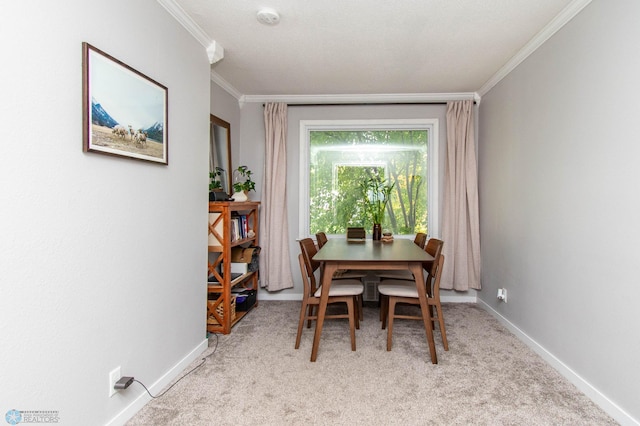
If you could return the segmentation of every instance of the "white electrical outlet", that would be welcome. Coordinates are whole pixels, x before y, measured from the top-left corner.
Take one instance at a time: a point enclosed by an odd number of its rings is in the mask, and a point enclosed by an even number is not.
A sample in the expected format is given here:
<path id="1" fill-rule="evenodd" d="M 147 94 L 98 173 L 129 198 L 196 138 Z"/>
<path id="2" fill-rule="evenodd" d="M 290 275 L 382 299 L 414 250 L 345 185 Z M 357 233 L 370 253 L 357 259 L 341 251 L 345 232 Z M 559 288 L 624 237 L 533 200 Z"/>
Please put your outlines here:
<path id="1" fill-rule="evenodd" d="M 112 397 L 116 392 L 117 394 L 118 390 L 114 389 L 114 387 L 117 381 L 122 377 L 121 374 L 121 367 L 119 366 L 113 370 L 109 373 L 109 397 Z"/>
<path id="2" fill-rule="evenodd" d="M 497 298 L 505 303 L 507 303 L 507 289 L 505 288 L 500 288 L 498 289 Z"/>

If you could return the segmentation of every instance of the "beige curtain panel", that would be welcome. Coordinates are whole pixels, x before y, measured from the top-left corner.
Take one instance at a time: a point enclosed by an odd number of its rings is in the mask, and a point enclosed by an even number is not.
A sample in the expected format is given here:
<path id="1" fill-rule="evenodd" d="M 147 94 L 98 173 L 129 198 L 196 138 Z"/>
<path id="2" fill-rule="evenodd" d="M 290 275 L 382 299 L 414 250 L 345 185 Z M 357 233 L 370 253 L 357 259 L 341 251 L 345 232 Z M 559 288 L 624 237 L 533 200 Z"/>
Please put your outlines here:
<path id="1" fill-rule="evenodd" d="M 441 280 L 441 288 L 465 291 L 469 288 L 481 290 L 480 274 L 481 270 L 477 173 L 477 166 L 475 150 L 473 100 L 451 102 L 447 103 L 447 147 L 444 190 L 444 209 L 442 239 L 444 240 L 443 253 L 446 257 Z"/>
<path id="2" fill-rule="evenodd" d="M 260 211 L 261 233 L 260 244 L 262 248 L 260 262 L 261 276 L 260 274 L 261 286 L 270 291 L 275 291 L 293 287 L 293 280 L 290 265 L 286 193 L 286 163 L 287 105 L 283 103 L 267 103 L 264 109 L 265 135 L 265 153 L 264 176 L 262 186 L 262 203 Z"/>

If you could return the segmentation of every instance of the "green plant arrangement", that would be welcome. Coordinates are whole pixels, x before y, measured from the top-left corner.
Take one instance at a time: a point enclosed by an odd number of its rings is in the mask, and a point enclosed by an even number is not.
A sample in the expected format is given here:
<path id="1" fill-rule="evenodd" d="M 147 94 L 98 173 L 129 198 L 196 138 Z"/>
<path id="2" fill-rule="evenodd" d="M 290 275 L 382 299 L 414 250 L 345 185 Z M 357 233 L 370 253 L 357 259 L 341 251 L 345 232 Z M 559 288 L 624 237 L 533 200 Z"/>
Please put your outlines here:
<path id="1" fill-rule="evenodd" d="M 382 224 L 384 217 L 387 204 L 389 201 L 391 192 L 396 182 L 390 184 L 378 174 L 377 174 L 372 177 L 363 181 L 360 185 L 366 210 L 374 225 Z"/>
<path id="2" fill-rule="evenodd" d="M 233 188 L 236 193 L 241 192 L 255 191 L 255 182 L 251 179 L 252 173 L 246 166 L 239 166 L 234 173 L 234 181 Z"/>
<path id="3" fill-rule="evenodd" d="M 216 167 L 214 171 L 209 173 L 210 180 L 209 187 L 209 191 L 219 190 L 223 190 L 222 185 L 221 178 L 219 178 L 223 175 L 224 171 L 225 170 L 220 167 Z"/>

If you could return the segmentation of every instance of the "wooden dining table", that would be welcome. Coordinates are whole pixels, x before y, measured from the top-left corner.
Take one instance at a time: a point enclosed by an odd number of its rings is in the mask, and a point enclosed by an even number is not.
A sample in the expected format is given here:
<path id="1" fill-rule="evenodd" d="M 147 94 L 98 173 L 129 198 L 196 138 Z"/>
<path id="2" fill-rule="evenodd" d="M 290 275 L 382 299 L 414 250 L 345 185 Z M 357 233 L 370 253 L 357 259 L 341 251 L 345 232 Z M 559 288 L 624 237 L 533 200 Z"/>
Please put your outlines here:
<path id="1" fill-rule="evenodd" d="M 358 242 L 349 241 L 345 238 L 332 238 L 317 252 L 313 260 L 324 263 L 324 270 L 321 280 L 321 295 L 312 349 L 311 362 L 316 361 L 326 311 L 329 292 L 333 275 L 338 270 L 409 270 L 414 274 L 428 344 L 432 363 L 437 364 L 437 358 L 432 328 L 429 315 L 423 269 L 423 262 L 434 261 L 433 257 L 410 240 L 397 238 L 392 242 L 385 243 L 368 239 Z"/>

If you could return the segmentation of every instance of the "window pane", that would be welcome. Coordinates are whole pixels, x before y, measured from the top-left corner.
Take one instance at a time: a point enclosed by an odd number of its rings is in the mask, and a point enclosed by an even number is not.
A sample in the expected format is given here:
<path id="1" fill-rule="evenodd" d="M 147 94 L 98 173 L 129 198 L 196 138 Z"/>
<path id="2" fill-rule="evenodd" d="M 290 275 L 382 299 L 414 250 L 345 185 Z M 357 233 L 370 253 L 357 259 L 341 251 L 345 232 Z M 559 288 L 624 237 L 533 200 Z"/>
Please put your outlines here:
<path id="1" fill-rule="evenodd" d="M 428 130 L 377 130 L 321 131 L 311 130 L 310 135 L 309 170 L 310 234 L 322 231 L 332 234 L 344 234 L 348 226 L 364 226 L 370 233 L 373 223 L 365 216 L 360 183 L 376 171 L 386 178 L 389 183 L 395 183 L 382 227 L 396 234 L 414 234 L 418 232 L 427 232 L 427 203 L 428 191 L 427 178 Z"/>

